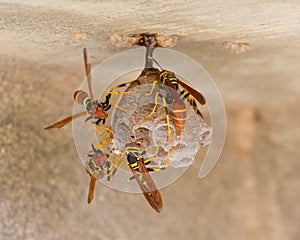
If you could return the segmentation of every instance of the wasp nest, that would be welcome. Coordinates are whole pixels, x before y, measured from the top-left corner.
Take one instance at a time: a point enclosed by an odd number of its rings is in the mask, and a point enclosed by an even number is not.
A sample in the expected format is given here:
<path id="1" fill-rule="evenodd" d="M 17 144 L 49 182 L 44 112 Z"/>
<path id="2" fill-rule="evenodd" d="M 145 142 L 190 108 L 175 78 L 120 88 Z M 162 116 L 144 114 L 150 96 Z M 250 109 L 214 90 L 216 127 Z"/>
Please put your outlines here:
<path id="1" fill-rule="evenodd" d="M 113 148 L 120 152 L 125 148 L 125 144 L 130 142 L 133 139 L 143 138 L 145 141 L 146 158 L 156 157 L 149 165 L 149 167 L 163 167 L 167 165 L 175 167 L 185 167 L 192 164 L 200 146 L 204 146 L 211 143 L 211 128 L 207 124 L 194 110 L 186 100 L 187 113 L 185 126 L 181 134 L 177 130 L 173 120 L 172 101 L 168 101 L 164 104 L 163 98 L 168 99 L 170 96 L 170 91 L 176 91 L 164 85 L 157 84 L 153 90 L 153 81 L 159 78 L 159 72 L 155 73 L 154 69 L 151 69 L 153 74 L 148 74 L 145 69 L 141 75 L 127 90 L 132 93 L 121 95 L 118 105 L 122 108 L 115 108 L 112 117 L 112 127 L 114 134 Z M 152 88 L 152 94 L 149 94 Z M 169 116 L 169 121 L 166 120 Z"/>

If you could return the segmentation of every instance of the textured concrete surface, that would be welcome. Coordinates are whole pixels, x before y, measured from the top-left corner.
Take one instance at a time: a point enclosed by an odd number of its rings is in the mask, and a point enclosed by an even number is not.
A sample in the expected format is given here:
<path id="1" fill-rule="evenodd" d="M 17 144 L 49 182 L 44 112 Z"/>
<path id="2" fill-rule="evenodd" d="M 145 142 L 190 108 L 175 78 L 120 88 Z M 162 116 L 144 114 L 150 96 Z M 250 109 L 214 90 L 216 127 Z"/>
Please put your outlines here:
<path id="1" fill-rule="evenodd" d="M 299 125 L 300 119 L 299 107 L 300 101 L 299 2 L 295 1 L 212 1 L 208 2 L 194 1 L 151 2 L 147 1 L 32 1 L 1 1 L 0 2 L 0 96 L 1 101 L 0 110 L 0 240 L 29 239 L 171 239 L 273 239 L 299 239 L 300 201 Z M 96 64 L 115 53 L 124 50 L 110 45 L 108 35 L 113 33 L 126 34 L 146 31 L 173 34 L 181 36 L 174 49 L 189 55 L 202 64 L 213 77 L 223 96 L 228 118 L 228 132 L 225 147 L 217 166 L 209 176 L 203 180 L 196 179 L 204 152 L 199 153 L 199 161 L 189 169 L 185 175 L 169 187 L 162 190 L 166 209 L 158 215 L 148 206 L 142 195 L 117 192 L 98 184 L 95 200 L 91 206 L 86 204 L 87 187 L 89 179 L 76 153 L 72 138 L 71 125 L 54 132 L 45 132 L 42 127 L 72 112 L 72 92 L 82 83 L 83 73 L 81 53 L 83 45 L 90 49 L 92 64 Z M 225 41 L 236 41 L 249 44 L 249 50 L 239 54 L 233 53 L 237 46 L 229 47 Z"/>

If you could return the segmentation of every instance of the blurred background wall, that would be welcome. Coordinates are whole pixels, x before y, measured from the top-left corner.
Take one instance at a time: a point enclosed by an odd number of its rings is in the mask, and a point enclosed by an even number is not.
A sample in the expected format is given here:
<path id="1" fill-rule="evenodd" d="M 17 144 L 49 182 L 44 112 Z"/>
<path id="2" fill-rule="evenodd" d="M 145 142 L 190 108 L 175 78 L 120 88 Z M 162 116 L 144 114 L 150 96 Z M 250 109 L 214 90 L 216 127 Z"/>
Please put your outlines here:
<path id="1" fill-rule="evenodd" d="M 300 202 L 299 121 L 300 85 L 299 81 L 300 37 L 299 2 L 295 0 L 285 1 L 243 1 L 239 0 L 187 1 L 90 1 L 72 0 L 37 1 L 1 0 L 0 5 L 0 113 L 0 240 L 26 239 L 91 239 L 247 239 L 251 240 L 276 239 L 299 239 Z M 174 49 L 182 52 L 197 60 L 211 75 L 221 92 L 226 109 L 228 124 L 226 143 L 218 164 L 207 178 L 198 180 L 198 171 L 206 149 L 199 153 L 195 164 L 175 183 L 161 191 L 164 197 L 165 207 L 163 213 L 157 214 L 148 206 L 142 195 L 118 192 L 98 184 L 93 205 L 87 205 L 86 196 L 89 179 L 78 157 L 73 143 L 71 125 L 52 132 L 44 132 L 43 127 L 71 113 L 73 104 L 72 93 L 83 81 L 82 48 L 87 46 L 90 51 L 90 61 L 94 65 L 123 50 L 112 45 L 107 37 L 111 34 L 125 34 L 141 32 L 154 32 L 162 34 L 177 34 L 181 37 Z M 230 42 L 247 43 L 247 49 L 236 48 Z"/>

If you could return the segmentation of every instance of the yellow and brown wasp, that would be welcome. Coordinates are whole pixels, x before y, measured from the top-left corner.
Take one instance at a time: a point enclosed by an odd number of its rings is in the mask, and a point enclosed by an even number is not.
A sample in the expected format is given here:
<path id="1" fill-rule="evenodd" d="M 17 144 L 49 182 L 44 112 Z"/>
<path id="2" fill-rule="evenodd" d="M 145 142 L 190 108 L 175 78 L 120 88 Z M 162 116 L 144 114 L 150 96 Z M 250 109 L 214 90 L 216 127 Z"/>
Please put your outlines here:
<path id="1" fill-rule="evenodd" d="M 118 168 L 120 168 L 124 162 L 120 157 L 116 162 L 116 158 L 114 158 L 111 162 L 109 159 L 109 155 L 104 153 L 101 149 L 97 148 L 92 144 L 92 150 L 85 156 L 89 157 L 89 160 L 85 163 L 85 167 L 87 172 L 90 176 L 91 178 L 89 186 L 88 199 L 88 203 L 91 203 L 93 199 L 95 189 L 96 181 L 106 176 L 108 184 L 111 181 Z"/>
<path id="2" fill-rule="evenodd" d="M 185 126 L 186 118 L 186 107 L 184 101 L 186 99 L 193 108 L 197 114 L 203 117 L 200 111 L 197 106 L 195 99 L 203 106 L 206 102 L 205 97 L 199 92 L 177 78 L 174 72 L 163 69 L 158 62 L 154 58 L 149 56 L 156 64 L 160 67 L 161 71 L 159 79 L 161 81 L 153 81 L 152 88 L 149 94 L 150 95 L 152 94 L 155 88 L 156 84 L 160 84 L 165 85 L 171 88 L 169 92 L 169 97 L 166 98 L 161 96 L 164 102 L 170 103 L 172 104 L 173 120 L 179 134 L 181 134 Z M 156 107 L 158 103 L 158 92 L 156 95 L 154 108 L 150 114 L 145 117 L 149 117 L 154 112 Z"/>
<path id="3" fill-rule="evenodd" d="M 112 139 L 113 135 L 112 130 L 104 125 L 106 118 L 107 120 L 108 115 L 107 111 L 114 105 L 109 102 L 112 93 L 107 94 L 105 102 L 100 102 L 99 99 L 94 99 L 91 82 L 91 65 L 92 64 L 88 63 L 87 50 L 86 48 L 83 49 L 84 65 L 85 73 L 88 85 L 90 95 L 84 91 L 80 90 L 75 91 L 73 97 L 75 102 L 85 107 L 85 111 L 69 116 L 45 128 L 45 130 L 48 130 L 56 128 L 60 128 L 66 125 L 71 122 L 71 121 L 80 117 L 88 115 L 85 121 L 94 120 L 93 125 L 97 133 L 101 135 L 103 139 L 98 143 L 97 147 L 102 147 L 110 143 Z M 115 162 L 113 163 L 109 160 L 108 155 L 103 153 L 99 148 L 95 148 L 92 144 L 92 150 L 87 156 L 91 158 L 86 162 L 85 167 L 91 178 L 89 187 L 88 202 L 89 204 L 93 199 L 96 180 L 101 178 L 106 175 L 109 183 L 119 166 Z M 97 126 L 101 127 L 106 133 L 105 135 Z"/>
<path id="4" fill-rule="evenodd" d="M 161 194 L 149 173 L 151 171 L 159 171 L 165 168 L 151 168 L 145 166 L 148 164 L 154 159 L 156 154 L 152 157 L 147 159 L 144 158 L 146 151 L 144 147 L 144 139 L 137 139 L 139 140 L 125 144 L 125 150 L 127 157 L 127 163 L 133 174 L 133 176 L 136 180 L 143 194 L 150 205 L 156 212 L 160 212 L 163 207 L 163 202 Z"/>
<path id="5" fill-rule="evenodd" d="M 99 130 L 97 126 L 101 127 L 106 133 L 103 138 L 104 142 L 108 143 L 111 139 L 112 132 L 110 128 L 109 128 L 104 125 L 105 121 L 108 116 L 107 111 L 111 108 L 112 104 L 110 104 L 110 100 L 111 94 L 107 94 L 105 102 L 100 102 L 99 99 L 94 99 L 92 88 L 91 77 L 91 65 L 92 64 L 88 63 L 87 50 L 86 48 L 83 49 L 84 65 L 85 73 L 88 85 L 89 94 L 82 90 L 76 90 L 73 96 L 74 101 L 81 105 L 85 106 L 85 111 L 69 116 L 43 129 L 48 130 L 56 128 L 60 128 L 66 125 L 75 119 L 79 118 L 83 116 L 90 115 L 84 120 L 86 121 L 90 120 L 94 120 L 93 124 L 96 131 L 101 135 L 104 134 Z"/>

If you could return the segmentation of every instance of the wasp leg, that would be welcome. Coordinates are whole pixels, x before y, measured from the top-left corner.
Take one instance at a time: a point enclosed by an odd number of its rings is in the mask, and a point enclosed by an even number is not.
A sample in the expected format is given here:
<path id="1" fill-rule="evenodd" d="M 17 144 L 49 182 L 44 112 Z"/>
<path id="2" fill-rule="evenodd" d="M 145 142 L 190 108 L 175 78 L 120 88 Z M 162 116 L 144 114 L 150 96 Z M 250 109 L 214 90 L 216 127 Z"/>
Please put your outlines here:
<path id="1" fill-rule="evenodd" d="M 85 119 L 85 123 L 92 119 L 94 117 L 90 116 Z"/>
<path id="2" fill-rule="evenodd" d="M 152 85 L 152 87 L 149 93 L 145 94 L 145 96 L 149 96 L 152 95 L 154 90 L 157 83 L 157 81 L 154 81 Z"/>
<path id="3" fill-rule="evenodd" d="M 108 111 L 112 106 L 110 103 L 106 108 L 105 106 L 105 111 Z"/>
<path id="4" fill-rule="evenodd" d="M 113 132 L 110 128 L 105 126 L 106 125 L 101 124 L 100 125 L 96 125 L 98 126 L 110 133 L 112 134 Z"/>
<path id="5" fill-rule="evenodd" d="M 113 94 L 117 95 L 122 94 L 133 94 L 136 92 L 132 91 L 128 91 L 120 92 L 113 91 L 110 91 L 106 93 L 109 94 Z"/>
<path id="6" fill-rule="evenodd" d="M 144 116 L 144 118 L 148 118 L 152 116 L 157 108 L 158 102 L 158 97 L 160 97 L 161 98 L 163 102 L 163 106 L 165 107 L 166 113 L 166 117 L 168 132 L 168 141 L 172 140 L 171 139 L 171 132 L 170 121 L 170 117 L 167 107 L 167 101 L 165 97 L 163 96 L 158 92 L 156 92 L 154 106 L 152 109 L 152 110 L 148 115 Z"/>
<path id="7" fill-rule="evenodd" d="M 110 164 L 109 170 L 107 176 L 107 182 L 109 183 L 111 182 L 113 177 L 118 169 L 121 168 L 125 161 L 120 157 L 115 155 L 111 165 Z M 117 158 L 117 161 L 114 160 Z"/>
<path id="8" fill-rule="evenodd" d="M 119 94 L 133 94 L 136 92 L 132 91 L 119 91 L 121 92 L 115 91 L 115 89 L 124 87 L 128 87 L 131 84 L 135 82 L 137 82 L 137 80 L 133 80 L 135 81 L 126 82 L 113 87 L 106 93 L 106 97 L 104 102 L 101 102 L 102 106 L 104 107 L 106 111 L 110 108 L 110 104 L 109 102 L 112 94 L 118 95 Z M 99 103 L 100 101 L 100 96 L 98 99 Z"/>
<path id="9" fill-rule="evenodd" d="M 94 123 L 94 128 L 97 133 L 102 137 L 102 141 L 101 141 L 97 144 L 97 148 L 98 148 L 102 147 L 111 143 L 113 136 L 112 138 L 113 134 L 113 131 L 109 128 L 102 124 L 97 125 L 95 124 Z M 102 132 L 98 127 L 99 127 L 105 131 L 105 133 Z"/>
<path id="10" fill-rule="evenodd" d="M 150 163 L 150 161 L 154 160 L 156 157 L 159 151 L 160 146 L 160 142 L 158 142 L 155 152 L 153 156 L 147 159 L 143 160 L 145 165 L 149 163 Z"/>
<path id="11" fill-rule="evenodd" d="M 110 102 L 109 104 L 106 102 L 101 102 L 101 103 L 103 106 L 105 111 L 108 111 L 112 106 L 116 108 L 118 108 L 124 111 L 128 112 L 129 110 L 120 106 L 117 105 L 117 104 Z M 127 93 L 129 93 L 128 91 Z"/>
<path id="12" fill-rule="evenodd" d="M 165 170 L 165 168 L 147 168 L 147 171 L 150 172 L 155 172 L 163 170 Z M 130 182 L 134 179 L 136 178 L 134 176 L 130 176 L 132 177 L 127 178 L 127 182 Z M 144 182 L 144 179 L 141 180 Z"/>
<path id="13" fill-rule="evenodd" d="M 93 154 L 91 151 L 87 153 L 86 152 L 85 156 L 90 158 L 94 156 L 94 152 Z"/>
<path id="14" fill-rule="evenodd" d="M 111 88 L 109 92 L 107 92 L 107 96 L 113 94 L 124 94 L 135 93 L 133 92 L 128 92 L 130 91 L 126 92 L 128 91 L 122 92 L 116 92 L 115 89 L 129 86 L 131 84 L 135 81 L 136 81 L 135 79 L 134 81 L 126 82 L 118 85 Z"/>
<path id="15" fill-rule="evenodd" d="M 104 102 L 101 102 L 102 106 L 106 109 L 104 110 L 108 110 L 107 107 L 108 109 L 110 98 L 111 98 L 111 94 L 107 94 L 109 95 L 106 95 L 106 98 Z M 100 99 L 97 100 L 100 101 Z"/>
<path id="16" fill-rule="evenodd" d="M 149 112 L 151 113 L 145 116 L 144 117 L 144 118 L 148 118 L 152 116 L 154 113 L 156 109 L 158 104 L 158 100 L 159 92 L 156 92 L 154 106 L 151 112 Z"/>
<path id="17" fill-rule="evenodd" d="M 95 122 L 93 123 L 97 125 L 99 125 L 102 121 L 103 126 L 105 123 L 106 119 L 99 119 Z"/>
<path id="18" fill-rule="evenodd" d="M 167 107 L 166 99 L 163 97 L 163 104 L 165 108 L 166 112 L 167 127 L 168 129 L 168 141 L 172 140 L 171 139 L 171 131 L 170 122 L 170 118 L 169 113 Z"/>
<path id="19" fill-rule="evenodd" d="M 163 170 L 164 169 L 165 169 L 168 165 L 170 159 L 174 153 L 175 152 L 175 148 L 172 149 L 172 150 L 168 155 L 165 162 Z"/>
<path id="20" fill-rule="evenodd" d="M 108 92 L 106 96 L 106 100 L 103 102 L 101 102 L 102 106 L 104 107 L 105 111 L 108 111 L 112 106 L 116 108 L 118 108 L 122 110 L 128 112 L 126 111 L 130 111 L 127 109 L 122 107 L 117 105 L 117 104 L 110 102 L 109 103 L 112 94 L 123 94 L 134 93 L 132 92 Z M 100 99 L 97 100 L 100 101 Z"/>
<path id="21" fill-rule="evenodd" d="M 136 178 L 133 176 L 132 176 L 126 180 L 128 181 L 126 182 L 130 182 L 134 179 Z"/>
<path id="22" fill-rule="evenodd" d="M 130 111 L 126 108 L 124 108 L 114 103 L 110 103 L 111 105 L 112 106 L 116 108 L 118 108 L 126 112 Z"/>
<path id="23" fill-rule="evenodd" d="M 112 176 L 113 177 L 116 171 L 115 167 L 114 166 L 110 161 L 107 167 L 107 181 L 109 184 L 112 180 Z"/>
<path id="24" fill-rule="evenodd" d="M 194 97 L 190 96 L 187 98 L 187 100 L 193 108 L 196 114 L 200 115 L 201 118 L 203 118 L 203 116 L 199 109 L 198 108 L 195 100 Z"/>
<path id="25" fill-rule="evenodd" d="M 157 171 L 164 170 L 168 165 L 170 159 L 173 155 L 175 151 L 175 148 L 173 148 L 171 152 L 168 155 L 165 162 L 164 166 L 160 168 L 147 168 L 148 171 Z M 143 162 L 145 162 L 145 166 L 147 164 L 154 159 L 155 159 L 156 155 L 157 155 L 159 146 L 158 147 L 155 154 L 151 158 L 147 159 Z"/>

